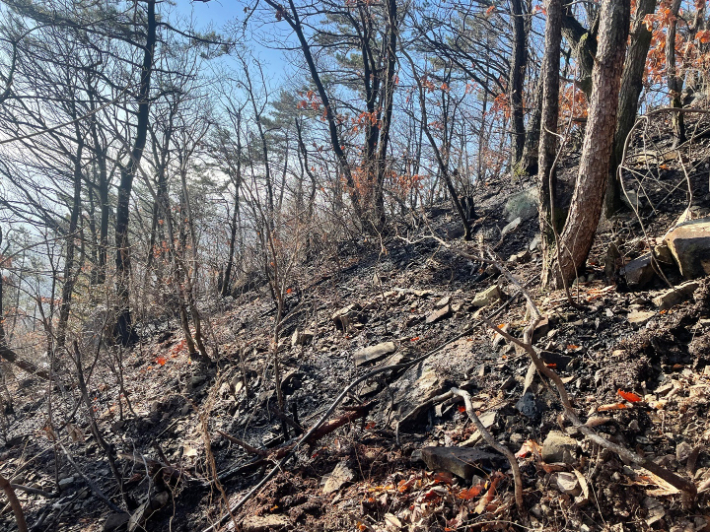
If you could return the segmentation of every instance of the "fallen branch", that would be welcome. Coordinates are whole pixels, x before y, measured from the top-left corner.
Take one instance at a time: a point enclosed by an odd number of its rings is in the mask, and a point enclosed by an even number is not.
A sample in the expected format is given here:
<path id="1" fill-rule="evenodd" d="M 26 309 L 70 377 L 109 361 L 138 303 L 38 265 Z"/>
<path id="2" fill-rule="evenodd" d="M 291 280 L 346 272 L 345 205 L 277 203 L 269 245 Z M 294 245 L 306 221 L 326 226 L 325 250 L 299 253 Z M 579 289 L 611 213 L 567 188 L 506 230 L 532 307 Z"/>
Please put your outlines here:
<path id="1" fill-rule="evenodd" d="M 11 484 L 12 488 L 16 490 L 23 491 L 30 494 L 37 495 L 41 496 L 45 498 L 57 498 L 60 494 L 53 492 L 48 492 L 39 488 L 35 488 L 18 484 Z"/>
<path id="2" fill-rule="evenodd" d="M 521 474 L 517 460 L 511 451 L 506 447 L 497 441 L 485 427 L 473 410 L 470 394 L 466 391 L 457 388 L 453 388 L 449 391 L 453 394 L 463 398 L 467 414 L 487 443 L 496 450 L 505 456 L 511 466 L 511 470 L 513 475 L 515 492 L 515 500 L 518 510 L 522 512 L 525 511 L 523 504 L 523 486 Z"/>
<path id="3" fill-rule="evenodd" d="M 69 462 L 75 470 L 84 480 L 97 497 L 107 505 L 112 511 L 124 514 L 128 513 L 127 511 L 122 509 L 113 503 L 101 490 L 95 482 L 83 472 L 71 457 L 67 449 L 63 446 L 61 442 L 57 441 L 57 444 L 60 446 Z"/>
<path id="4" fill-rule="evenodd" d="M 19 532 L 29 532 L 21 505 L 10 482 L 5 477 L 0 474 L 0 487 L 4 492 L 8 499 L 16 520 Z"/>
<path id="5" fill-rule="evenodd" d="M 249 453 L 264 457 L 268 456 L 269 452 L 265 450 L 256 448 L 250 445 L 242 440 L 238 438 L 228 434 L 220 430 L 216 431 L 223 437 L 233 443 L 237 444 Z"/>
<path id="6" fill-rule="evenodd" d="M 0 357 L 13 364 L 23 370 L 44 380 L 50 380 L 50 376 L 49 372 L 40 369 L 32 363 L 22 359 L 11 349 L 3 342 L 0 342 Z"/>
<path id="7" fill-rule="evenodd" d="M 136 457 L 130 454 L 124 453 L 118 453 L 117 457 L 125 460 L 129 460 L 135 463 L 145 464 L 150 468 L 157 471 L 161 471 L 162 473 L 166 473 L 173 479 L 178 480 L 182 479 L 195 480 L 188 472 L 158 461 L 143 457 Z"/>

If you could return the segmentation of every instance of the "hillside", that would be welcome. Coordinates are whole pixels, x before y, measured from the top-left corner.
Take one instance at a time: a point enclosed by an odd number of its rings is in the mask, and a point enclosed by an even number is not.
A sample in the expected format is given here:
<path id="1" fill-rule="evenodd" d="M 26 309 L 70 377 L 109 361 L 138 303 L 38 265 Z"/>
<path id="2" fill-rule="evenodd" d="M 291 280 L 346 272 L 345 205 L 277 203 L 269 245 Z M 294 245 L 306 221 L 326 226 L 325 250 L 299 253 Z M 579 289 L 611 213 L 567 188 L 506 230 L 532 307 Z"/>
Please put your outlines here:
<path id="1" fill-rule="evenodd" d="M 336 255 L 322 257 L 298 267 L 278 344 L 284 411 L 278 411 L 271 343 L 275 309 L 265 285 L 205 308 L 218 350 L 214 367 L 206 369 L 191 361 L 174 322 L 142 338 L 140 349 L 124 353 L 124 381 L 130 404 L 118 401 L 121 392 L 105 363 L 93 364 L 88 387 L 98 431 L 113 447 L 127 498 L 136 505 L 129 529 L 188 531 L 208 529 L 272 468 L 303 430 L 313 426 L 345 388 L 374 369 L 394 366 L 357 384 L 325 419 L 330 432 L 304 444 L 267 484 L 224 522 L 241 530 L 410 530 L 503 529 L 648 530 L 706 530 L 710 464 L 706 448 L 708 433 L 710 284 L 698 280 L 671 305 L 655 301 L 669 292 L 658 278 L 640 290 L 607 283 L 604 265 L 608 244 L 616 241 L 625 260 L 644 251 L 637 220 L 631 213 L 616 218 L 613 229 L 600 230 L 590 265 L 571 289 L 579 308 L 570 307 L 562 291 L 541 292 L 537 285 L 542 260 L 531 225 L 526 223 L 499 239 L 506 212 L 500 196 L 519 198 L 527 182 L 492 193 L 484 188 L 476 198 L 479 230 L 496 244 L 499 268 L 469 259 L 448 248 L 467 249 L 446 236 L 452 214 L 447 208 L 431 210 L 427 227 L 444 236 L 344 242 Z M 48 414 L 61 419 L 77 409 L 70 390 L 55 389 L 46 411 L 46 383 L 20 375 L 8 384 L 14 412 L 5 417 L 2 469 L 10 469 L 28 519 L 39 530 L 116 530 L 130 516 L 110 512 L 98 494 L 116 500 L 118 493 L 105 455 L 85 416 L 76 417 L 70 429 L 71 442 L 56 440 L 46 424 Z M 534 334 L 534 344 L 547 366 L 559 374 L 582 420 L 605 438 L 698 485 L 698 505 L 688 513 L 675 486 L 594 443 L 562 421 L 562 406 L 553 386 L 537 377 L 524 350 L 506 341 L 477 318 L 484 316 L 520 340 L 530 317 L 518 286 L 497 271 L 504 266 L 531 294 L 543 317 Z M 484 441 L 468 418 L 462 399 L 450 393 L 453 388 L 469 391 L 473 410 L 497 441 L 516 454 L 523 485 L 524 511 L 515 507 L 512 473 L 505 457 Z M 668 221 L 681 214 L 683 192 L 664 204 Z M 655 215 L 650 234 L 662 236 L 664 217 Z M 659 189 L 677 175 L 671 167 L 659 181 Z M 55 474 L 63 491 L 51 489 Z M 6 530 L 13 529 L 5 508 Z M 145 511 L 145 500 L 156 509 Z"/>

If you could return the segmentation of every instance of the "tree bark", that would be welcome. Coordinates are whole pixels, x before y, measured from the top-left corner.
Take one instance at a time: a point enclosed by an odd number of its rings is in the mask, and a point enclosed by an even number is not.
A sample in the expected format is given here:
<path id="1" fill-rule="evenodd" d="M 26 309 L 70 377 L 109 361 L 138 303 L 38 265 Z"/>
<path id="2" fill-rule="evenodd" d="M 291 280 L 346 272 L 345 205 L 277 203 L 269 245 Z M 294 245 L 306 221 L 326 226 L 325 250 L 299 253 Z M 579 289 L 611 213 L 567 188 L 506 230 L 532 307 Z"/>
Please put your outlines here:
<path id="1" fill-rule="evenodd" d="M 543 273 L 543 283 L 563 287 L 563 278 L 570 283 L 574 279 L 578 271 L 585 263 L 593 242 L 601 212 L 614 137 L 621 75 L 630 19 L 630 2 L 614 0 L 603 0 L 600 9 L 600 24 L 598 46 L 592 78 L 593 89 L 588 122 L 581 156 L 578 176 L 568 218 L 559 242 L 561 249 L 561 265 L 554 261 Z"/>
<path id="2" fill-rule="evenodd" d="M 540 231 L 542 236 L 542 246 L 544 265 L 546 269 L 552 259 L 552 252 L 555 248 L 555 232 L 552 224 L 559 223 L 558 217 L 552 211 L 552 205 L 558 203 L 550 200 L 556 196 L 556 176 L 553 170 L 553 164 L 556 156 L 557 146 L 557 135 L 559 112 L 559 74 L 561 35 L 562 0 L 547 0 L 547 17 L 545 33 L 545 54 L 541 73 L 542 95 L 542 103 L 540 141 L 538 153 L 538 184 L 540 209 L 539 214 Z"/>
<path id="3" fill-rule="evenodd" d="M 681 0 L 673 0 L 670 7 L 671 11 L 669 24 L 666 37 L 666 58 L 667 82 L 671 106 L 678 108 L 682 107 L 681 93 L 683 82 L 682 77 L 678 75 L 676 63 L 676 56 L 675 52 L 677 21 L 681 3 Z M 685 142 L 684 119 L 683 113 L 672 113 L 672 122 L 674 137 L 673 146 L 674 148 Z"/>
<path id="4" fill-rule="evenodd" d="M 593 28 L 588 30 L 581 25 L 574 17 L 571 12 L 571 6 L 567 6 L 563 14 L 562 21 L 562 32 L 564 37 L 571 45 L 579 67 L 579 72 L 580 86 L 589 100 L 591 98 L 593 83 L 592 76 L 595 60 L 594 60 L 597 50 L 597 35 Z"/>
<path id="5" fill-rule="evenodd" d="M 71 303 L 75 279 L 74 267 L 75 247 L 75 242 L 77 238 L 77 230 L 81 206 L 82 174 L 82 160 L 84 144 L 84 140 L 77 124 L 75 124 L 77 147 L 74 157 L 73 194 L 73 201 L 70 216 L 70 223 L 66 241 L 66 252 L 64 270 L 64 282 L 57 329 L 57 338 L 56 345 L 60 350 L 65 346 L 67 325 L 71 309 Z"/>
<path id="6" fill-rule="evenodd" d="M 512 126 L 513 168 L 519 163 L 523 155 L 525 144 L 525 137 L 523 95 L 527 55 L 525 24 L 525 20 L 522 0 L 511 0 L 511 5 L 513 32 L 513 52 L 509 82 L 509 91 L 512 119 Z"/>
<path id="7" fill-rule="evenodd" d="M 388 37 L 386 57 L 386 76 L 384 81 L 383 104 L 384 112 L 382 117 L 379 150 L 377 156 L 377 179 L 374 197 L 375 201 L 375 215 L 374 223 L 382 227 L 385 221 L 384 202 L 384 185 L 386 166 L 386 160 L 390 129 L 392 121 L 394 93 L 395 89 L 395 70 L 397 62 L 396 50 L 398 22 L 397 0 L 388 0 L 387 4 L 388 24 Z"/>
<path id="8" fill-rule="evenodd" d="M 128 163 L 121 170 L 121 177 L 118 193 L 115 236 L 116 244 L 116 274 L 117 320 L 114 333 L 117 340 L 125 346 L 133 344 L 138 339 L 132 324 L 129 297 L 131 268 L 128 232 L 130 205 L 130 197 L 134 178 L 143 155 L 147 137 L 150 104 L 149 99 L 157 29 L 155 6 L 156 0 L 147 0 L 147 30 L 138 96 L 138 116 L 134 143 Z"/>
<path id="9" fill-rule="evenodd" d="M 534 108 L 532 109 L 525 138 L 525 144 L 522 158 L 518 166 L 517 175 L 536 175 L 538 172 L 538 165 L 539 149 L 541 130 L 541 123 L 543 100 L 543 83 L 541 75 L 536 87 Z"/>
<path id="10" fill-rule="evenodd" d="M 618 181 L 617 170 L 621 160 L 625 140 L 634 124 L 637 115 L 639 98 L 642 90 L 647 56 L 650 46 L 652 34 L 647 28 L 644 22 L 645 16 L 654 12 L 656 5 L 656 0 L 641 0 L 638 4 L 631 32 L 631 39 L 626 55 L 619 96 L 619 105 L 617 122 L 609 174 L 608 178 L 605 205 L 606 215 L 611 216 L 623 208 L 621 197 L 621 188 Z"/>

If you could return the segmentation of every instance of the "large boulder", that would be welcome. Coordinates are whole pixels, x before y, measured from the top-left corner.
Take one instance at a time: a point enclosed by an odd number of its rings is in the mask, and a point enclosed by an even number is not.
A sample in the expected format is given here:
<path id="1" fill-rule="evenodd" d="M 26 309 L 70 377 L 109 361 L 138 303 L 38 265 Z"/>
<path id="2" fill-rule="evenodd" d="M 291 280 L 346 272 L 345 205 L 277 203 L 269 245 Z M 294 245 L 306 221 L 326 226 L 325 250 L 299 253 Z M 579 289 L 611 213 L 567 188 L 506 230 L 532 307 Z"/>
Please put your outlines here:
<path id="1" fill-rule="evenodd" d="M 666 234 L 665 240 L 684 277 L 691 279 L 710 274 L 710 217 L 680 223 Z"/>
<path id="2" fill-rule="evenodd" d="M 505 206 L 505 211 L 508 222 L 511 222 L 517 218 L 521 218 L 522 221 L 527 221 L 537 216 L 538 212 L 538 191 L 535 185 L 510 196 Z"/>

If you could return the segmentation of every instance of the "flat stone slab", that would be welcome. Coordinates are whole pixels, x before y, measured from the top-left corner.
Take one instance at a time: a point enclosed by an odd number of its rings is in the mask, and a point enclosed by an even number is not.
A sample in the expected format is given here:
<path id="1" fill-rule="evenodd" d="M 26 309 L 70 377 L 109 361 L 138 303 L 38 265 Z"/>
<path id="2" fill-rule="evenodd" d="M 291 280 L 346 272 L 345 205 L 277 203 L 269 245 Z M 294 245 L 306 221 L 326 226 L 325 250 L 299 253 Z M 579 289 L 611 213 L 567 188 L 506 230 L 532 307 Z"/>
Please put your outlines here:
<path id="1" fill-rule="evenodd" d="M 357 365 L 361 365 L 376 361 L 390 354 L 395 352 L 397 348 L 395 342 L 385 342 L 362 349 L 354 354 L 354 360 Z"/>
<path id="2" fill-rule="evenodd" d="M 681 303 L 690 298 L 700 285 L 698 281 L 688 281 L 668 290 L 658 296 L 653 298 L 654 305 L 663 310 L 669 309 L 676 305 Z"/>
<path id="3" fill-rule="evenodd" d="M 452 313 L 451 306 L 447 303 L 445 306 L 433 312 L 427 316 L 426 320 L 426 324 L 432 324 L 444 319 L 448 318 Z"/>
<path id="4" fill-rule="evenodd" d="M 646 311 L 634 310 L 627 315 L 627 318 L 630 323 L 635 324 L 640 326 L 643 325 L 656 315 L 656 312 L 652 311 Z"/>
<path id="5" fill-rule="evenodd" d="M 477 449 L 462 447 L 426 447 L 421 450 L 422 459 L 431 470 L 448 471 L 462 479 L 469 480 L 476 474 L 483 475 L 487 473 L 486 469 L 490 470 L 494 462 L 499 462 L 504 459 L 502 455 L 488 452 Z"/>

